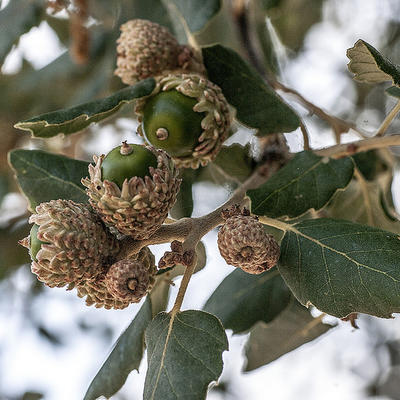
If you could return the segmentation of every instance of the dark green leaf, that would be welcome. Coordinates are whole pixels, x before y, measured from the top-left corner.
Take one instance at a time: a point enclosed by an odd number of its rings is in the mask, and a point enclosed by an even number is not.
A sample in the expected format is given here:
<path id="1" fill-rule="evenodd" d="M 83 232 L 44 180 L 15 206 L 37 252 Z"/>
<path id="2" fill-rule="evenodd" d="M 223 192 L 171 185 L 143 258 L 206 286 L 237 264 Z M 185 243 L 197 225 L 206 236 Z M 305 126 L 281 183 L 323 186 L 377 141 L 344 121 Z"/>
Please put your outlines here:
<path id="1" fill-rule="evenodd" d="M 88 163 L 83 161 L 72 159 L 64 156 L 53 154 L 38 150 L 14 150 L 9 153 L 9 162 L 14 171 L 21 190 L 28 199 L 30 208 L 33 211 L 38 204 L 55 199 L 68 199 L 80 203 L 86 203 L 88 200 L 84 188 L 81 184 L 81 178 L 88 175 Z"/>
<path id="2" fill-rule="evenodd" d="M 236 108 L 238 120 L 249 127 L 257 129 L 260 136 L 266 135 L 272 133 L 290 132 L 294 130 L 298 127 L 300 122 L 298 117 L 294 111 L 285 103 L 281 99 L 264 81 L 255 70 L 251 67 L 234 51 L 220 45 L 216 45 L 209 47 L 203 48 L 202 51 L 204 61 L 210 80 L 220 86 L 228 102 Z"/>
<path id="3" fill-rule="evenodd" d="M 144 348 L 144 334 L 146 328 L 154 316 L 160 312 L 165 310 L 168 301 L 170 282 L 160 277 L 156 282 L 155 286 L 137 314 L 129 326 L 116 342 L 112 351 L 91 383 L 83 400 L 94 400 L 101 396 L 105 396 L 108 398 L 117 392 L 122 387 L 131 371 L 138 370 L 143 356 Z"/>
<path id="4" fill-rule="evenodd" d="M 308 310 L 303 306 L 299 304 L 296 300 L 292 299 L 291 303 L 275 320 L 268 324 L 261 322 L 257 324 L 251 332 L 249 339 L 246 345 L 246 352 L 247 362 L 245 367 L 245 371 L 250 371 L 267 364 L 275 360 L 298 347 L 315 339 L 328 331 L 332 327 L 331 325 L 323 324 L 321 320 L 313 318 Z"/>
<path id="5" fill-rule="evenodd" d="M 285 308 L 289 304 L 290 292 L 281 277 L 277 269 L 270 270 L 258 275 L 252 275 L 244 272 L 240 269 L 237 269 L 224 279 L 204 305 L 204 310 L 217 316 L 221 321 L 225 329 L 232 329 L 235 334 L 249 330 L 256 322 L 260 321 L 269 322 L 278 316 Z"/>
<path id="6" fill-rule="evenodd" d="M 197 400 L 205 398 L 209 383 L 217 380 L 222 371 L 222 352 L 228 349 L 228 342 L 223 327 L 217 318 L 210 314 L 200 311 L 189 310 L 175 314 L 159 313 L 146 330 L 145 338 L 148 356 L 148 368 L 145 383 L 144 400 L 173 400 L 180 398 Z"/>
<path id="7" fill-rule="evenodd" d="M 18 267 L 24 264 L 30 263 L 30 257 L 27 249 L 18 244 L 18 241 L 29 235 L 31 227 L 28 223 L 26 218 L 22 218 L 21 220 L 4 227 L 0 228 L 0 280 L 6 277 Z"/>
<path id="8" fill-rule="evenodd" d="M 383 167 L 383 164 L 379 157 L 377 150 L 370 150 L 366 152 L 361 152 L 354 155 L 352 157 L 355 163 L 355 165 L 362 174 L 367 180 L 372 181 L 375 177 L 379 167 Z"/>
<path id="9" fill-rule="evenodd" d="M 394 86 L 389 87 L 391 88 L 386 89 L 386 93 L 387 93 L 392 96 L 399 98 L 400 98 L 400 87 Z"/>
<path id="10" fill-rule="evenodd" d="M 44 1 L 38 0 L 33 0 L 29 1 L 23 0 L 11 0 L 5 8 L 0 13 L 0 65 L 1 65 L 6 55 L 11 49 L 13 45 L 17 43 L 21 35 L 29 31 L 34 26 L 38 25 L 41 20 L 41 16 L 44 10 Z"/>
<path id="11" fill-rule="evenodd" d="M 252 172 L 254 165 L 254 160 L 249 156 L 250 149 L 250 145 L 243 146 L 235 143 L 229 146 L 223 146 L 217 156 L 213 163 L 223 170 L 227 175 L 236 179 L 240 182 L 243 182 Z"/>
<path id="12" fill-rule="evenodd" d="M 193 210 L 193 202 L 192 187 L 197 175 L 197 170 L 189 169 L 184 169 L 181 173 L 182 182 L 179 191 L 177 195 L 176 201 L 173 207 L 170 211 L 172 218 L 178 219 L 186 217 L 191 217 Z"/>
<path id="13" fill-rule="evenodd" d="M 101 396 L 109 398 L 121 388 L 132 370 L 138 370 L 143 355 L 144 347 L 144 333 L 146 328 L 152 319 L 152 308 L 151 301 L 148 297 L 144 303 L 136 316 L 125 331 L 119 338 L 110 354 L 92 381 L 83 400 L 94 400 Z"/>
<path id="14" fill-rule="evenodd" d="M 40 115 L 36 117 L 15 124 L 16 128 L 29 131 L 33 137 L 38 137 L 49 138 L 61 133 L 68 135 L 84 129 L 94 122 L 98 122 L 112 115 L 118 111 L 123 104 L 131 102 L 136 99 L 150 94 L 154 88 L 155 82 L 153 77 L 139 82 L 133 86 L 121 90 L 108 97 L 86 103 L 67 109 L 60 110 Z"/>
<path id="15" fill-rule="evenodd" d="M 351 60 L 348 64 L 348 68 L 354 75 L 355 80 L 368 83 L 377 83 L 387 81 L 391 81 L 396 85 L 400 85 L 400 66 L 394 64 L 387 58 L 382 55 L 372 46 L 366 42 L 360 39 L 355 44 L 353 47 L 347 50 L 347 57 Z"/>
<path id="16" fill-rule="evenodd" d="M 351 223 L 353 222 L 328 219 L 314 219 L 287 226 L 287 231 L 281 243 L 281 257 L 279 265 L 279 269 L 284 279 L 299 301 L 304 305 L 312 304 L 322 311 L 340 318 L 344 317 L 353 312 L 359 312 L 386 318 L 390 317 L 392 313 L 400 311 L 400 240 L 398 235 L 372 227 Z"/>
<path id="17" fill-rule="evenodd" d="M 163 0 L 163 3 L 168 10 L 172 18 L 177 23 L 181 23 L 184 19 L 184 23 L 191 32 L 194 33 L 201 31 L 207 23 L 221 8 L 221 1 L 219 0 Z"/>
<path id="18" fill-rule="evenodd" d="M 352 160 L 349 157 L 336 160 L 318 156 L 310 151 L 304 151 L 299 153 L 284 167 L 272 176 L 265 184 L 254 190 L 249 190 L 247 193 L 252 202 L 251 206 L 252 212 L 258 215 L 263 215 L 275 218 L 283 216 L 288 216 L 291 218 L 299 216 L 311 209 L 319 210 L 324 207 L 337 190 L 345 188 L 349 183 L 352 177 L 354 168 Z"/>

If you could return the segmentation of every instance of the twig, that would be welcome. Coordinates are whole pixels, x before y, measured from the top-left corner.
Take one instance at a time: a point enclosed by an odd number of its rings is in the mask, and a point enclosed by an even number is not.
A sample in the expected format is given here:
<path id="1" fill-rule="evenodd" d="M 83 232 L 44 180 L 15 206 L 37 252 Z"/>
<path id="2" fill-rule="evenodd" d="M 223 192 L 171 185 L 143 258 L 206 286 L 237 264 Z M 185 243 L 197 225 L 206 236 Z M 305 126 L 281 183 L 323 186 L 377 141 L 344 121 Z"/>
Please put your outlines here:
<path id="1" fill-rule="evenodd" d="M 182 279 L 176 299 L 173 307 L 171 311 L 171 314 L 175 314 L 180 311 L 181 306 L 191 277 L 193 275 L 195 268 L 197 264 L 197 255 L 195 255 L 192 262 L 186 269 Z"/>
<path id="2" fill-rule="evenodd" d="M 300 128 L 302 133 L 303 139 L 303 146 L 304 150 L 309 150 L 311 149 L 309 139 L 309 135 L 306 127 L 303 121 L 301 119 L 300 124 Z"/>
<path id="3" fill-rule="evenodd" d="M 364 152 L 368 150 L 375 149 L 386 148 L 389 146 L 396 146 L 400 145 L 400 133 L 395 135 L 388 136 L 382 137 L 375 137 L 358 141 L 348 143 L 344 144 L 335 145 L 330 147 L 315 151 L 315 155 L 339 158 L 350 155 L 360 152 Z"/>
<path id="4" fill-rule="evenodd" d="M 400 111 L 400 99 L 397 103 L 385 118 L 384 120 L 378 129 L 375 136 L 383 136 L 393 120 L 397 115 Z"/>
<path id="5" fill-rule="evenodd" d="M 291 94 L 311 112 L 315 114 L 319 117 L 327 122 L 332 128 L 334 132 L 337 142 L 340 142 L 340 137 L 342 133 L 345 133 L 352 129 L 358 133 L 362 137 L 366 136 L 359 130 L 355 124 L 331 115 L 327 113 L 322 109 L 306 99 L 297 91 L 288 87 L 281 83 L 275 80 L 276 81 L 270 81 L 270 84 L 276 89 Z"/>

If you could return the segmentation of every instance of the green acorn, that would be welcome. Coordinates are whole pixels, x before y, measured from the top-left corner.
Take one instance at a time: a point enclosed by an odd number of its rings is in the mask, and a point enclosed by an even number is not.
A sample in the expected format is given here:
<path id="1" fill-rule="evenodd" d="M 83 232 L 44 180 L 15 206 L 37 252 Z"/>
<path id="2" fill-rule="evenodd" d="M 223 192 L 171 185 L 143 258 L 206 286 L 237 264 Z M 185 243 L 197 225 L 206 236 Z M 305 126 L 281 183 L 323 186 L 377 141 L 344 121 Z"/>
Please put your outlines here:
<path id="1" fill-rule="evenodd" d="M 94 157 L 95 165 L 89 165 L 89 178 L 82 179 L 82 184 L 87 187 L 86 191 L 89 198 L 89 202 L 109 228 L 118 234 L 127 235 L 139 240 L 148 238 L 161 226 L 168 214 L 169 209 L 174 205 L 181 181 L 178 177 L 178 171 L 168 154 L 162 150 L 158 150 L 148 146 L 124 144 L 114 149 L 106 156 Z"/>
<path id="2" fill-rule="evenodd" d="M 39 226 L 35 224 L 31 228 L 29 236 L 29 246 L 30 254 L 32 261 L 37 261 L 37 257 L 36 259 L 37 254 L 41 248 L 42 244 L 49 244 L 49 242 L 44 242 L 38 239 L 37 234 L 38 236 L 38 232 Z"/>
<path id="3" fill-rule="evenodd" d="M 115 182 L 121 190 L 125 179 L 129 180 L 132 177 L 136 176 L 142 178 L 150 175 L 149 167 L 156 168 L 157 166 L 157 159 L 154 153 L 146 147 L 135 144 L 129 144 L 125 141 L 122 145 L 115 148 L 107 154 L 102 163 L 101 167 L 102 175 L 102 179 Z"/>
<path id="4" fill-rule="evenodd" d="M 92 279 L 103 272 L 104 268 L 108 267 L 119 250 L 119 244 L 112 235 L 108 233 L 100 219 L 87 205 L 76 203 L 70 200 L 53 200 L 36 206 L 36 213 L 30 217 L 29 222 L 34 223 L 29 236 L 19 242 L 24 246 L 30 249 L 32 260 L 31 270 L 40 280 L 50 287 L 61 287 L 67 285 L 71 288 L 77 283 L 87 279 Z"/>
<path id="5" fill-rule="evenodd" d="M 199 74 L 171 74 L 158 77 L 156 87 L 151 95 L 140 99 L 136 103 L 135 112 L 138 116 L 140 124 L 138 131 L 149 143 L 168 152 L 178 167 L 190 168 L 198 168 L 200 164 L 204 166 L 215 158 L 224 142 L 227 138 L 232 119 L 230 108 L 220 88 Z"/>

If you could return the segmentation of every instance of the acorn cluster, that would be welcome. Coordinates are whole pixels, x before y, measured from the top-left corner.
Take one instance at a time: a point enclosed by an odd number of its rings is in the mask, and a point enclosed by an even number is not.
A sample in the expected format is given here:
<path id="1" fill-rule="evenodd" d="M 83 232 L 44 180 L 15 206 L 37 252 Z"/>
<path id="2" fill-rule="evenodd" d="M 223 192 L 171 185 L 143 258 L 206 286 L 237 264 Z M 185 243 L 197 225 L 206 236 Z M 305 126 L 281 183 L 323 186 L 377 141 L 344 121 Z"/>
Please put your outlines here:
<path id="1" fill-rule="evenodd" d="M 180 45 L 166 28 L 150 21 L 134 19 L 121 26 L 121 34 L 117 42 L 117 68 L 114 73 L 126 84 L 131 85 L 144 78 L 153 77 L 157 83 L 151 95 L 139 99 L 136 103 L 135 112 L 140 123 L 138 133 L 150 144 L 156 148 L 166 150 L 179 168 L 197 168 L 205 165 L 216 157 L 223 143 L 228 137 L 233 117 L 232 110 L 219 87 L 207 79 L 200 51 L 187 45 Z"/>
<path id="2" fill-rule="evenodd" d="M 86 191 L 90 205 L 77 203 L 70 200 L 51 200 L 36 207 L 36 213 L 31 216 L 29 221 L 34 224 L 28 237 L 19 242 L 29 249 L 32 260 L 31 270 L 40 281 L 51 287 L 59 287 L 76 288 L 79 297 L 86 297 L 86 304 L 98 307 L 121 309 L 127 307 L 131 303 L 139 302 L 151 289 L 154 285 L 156 270 L 154 257 L 147 247 L 143 247 L 139 253 L 121 259 L 119 255 L 121 248 L 121 240 L 127 237 L 137 240 L 148 238 L 162 225 L 175 201 L 180 184 L 176 167 L 166 152 L 147 146 L 124 143 L 103 156 L 95 157 L 95 165 L 89 165 L 89 177 L 82 179 L 82 183 L 87 187 Z"/>
<path id="3" fill-rule="evenodd" d="M 148 144 L 143 145 L 123 143 L 105 155 L 94 156 L 94 164 L 89 165 L 88 177 L 82 179 L 90 204 L 81 204 L 68 200 L 53 200 L 39 205 L 29 221 L 34 224 L 28 237 L 19 242 L 30 250 L 32 261 L 31 269 L 40 281 L 51 287 L 76 288 L 78 296 L 86 298 L 86 304 L 98 307 L 121 309 L 141 300 L 154 286 L 156 270 L 154 257 L 146 246 L 137 253 L 127 255 L 123 243 L 148 239 L 160 229 L 175 201 L 181 182 L 178 168 L 198 168 L 214 160 L 229 133 L 233 117 L 231 109 L 220 88 L 206 78 L 200 52 L 186 45 L 180 45 L 167 29 L 150 21 L 132 20 L 122 25 L 117 50 L 118 56 L 116 73 L 127 85 L 152 76 L 156 83 L 152 94 L 137 100 L 135 109 L 140 125 L 138 131 Z M 274 266 L 279 258 L 279 247 L 274 238 L 264 232 L 263 225 L 246 211 L 234 207 L 223 214 L 225 222 L 218 235 L 218 245 L 221 254 L 229 264 L 242 268 L 246 272 L 258 274 Z M 189 265 L 194 257 L 194 251 L 184 251 L 181 242 L 173 241 L 170 249 L 160 261 L 159 268 L 166 268 L 176 264 Z"/>

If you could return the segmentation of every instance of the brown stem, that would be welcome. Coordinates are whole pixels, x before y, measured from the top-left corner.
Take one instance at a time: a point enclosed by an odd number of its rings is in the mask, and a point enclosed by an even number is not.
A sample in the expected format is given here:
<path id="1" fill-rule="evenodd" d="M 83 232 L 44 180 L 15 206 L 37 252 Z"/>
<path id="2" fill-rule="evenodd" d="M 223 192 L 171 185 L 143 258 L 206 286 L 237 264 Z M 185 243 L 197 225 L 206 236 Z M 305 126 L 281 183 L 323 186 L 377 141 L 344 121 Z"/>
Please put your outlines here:
<path id="1" fill-rule="evenodd" d="M 327 113 L 321 108 L 312 103 L 306 99 L 297 91 L 284 85 L 284 84 L 275 80 L 270 82 L 274 89 L 283 91 L 284 92 L 293 95 L 295 99 L 305 106 L 308 110 L 327 122 L 332 128 L 334 132 L 336 140 L 339 144 L 341 134 L 347 132 L 352 129 L 358 133 L 362 137 L 366 137 L 363 133 L 359 131 L 356 125 L 352 123 L 331 115 Z"/>
<path id="2" fill-rule="evenodd" d="M 400 134 L 395 135 L 382 137 L 375 137 L 371 138 L 344 144 L 335 145 L 327 148 L 315 151 L 316 154 L 320 156 L 324 156 L 336 158 L 340 158 L 360 152 L 364 152 L 373 149 L 386 148 L 389 146 L 393 146 L 400 145 Z"/>

